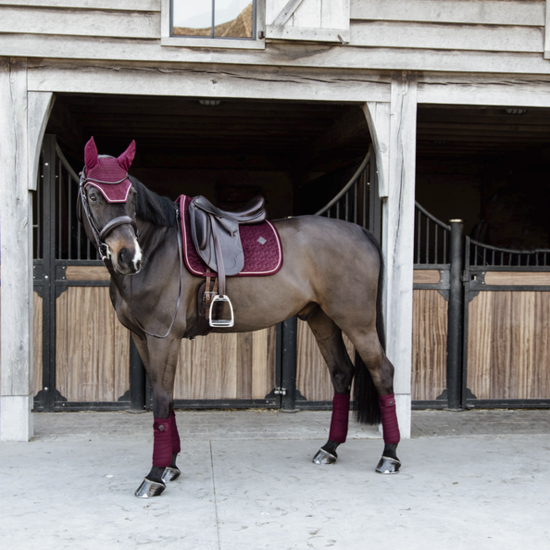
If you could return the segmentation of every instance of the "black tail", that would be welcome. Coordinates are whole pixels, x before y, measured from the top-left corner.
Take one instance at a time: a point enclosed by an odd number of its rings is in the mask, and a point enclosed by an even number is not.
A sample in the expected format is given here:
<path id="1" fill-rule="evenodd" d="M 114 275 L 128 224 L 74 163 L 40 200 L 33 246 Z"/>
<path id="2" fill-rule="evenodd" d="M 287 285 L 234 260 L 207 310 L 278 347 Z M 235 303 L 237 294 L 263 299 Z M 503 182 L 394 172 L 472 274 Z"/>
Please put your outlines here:
<path id="1" fill-rule="evenodd" d="M 371 375 L 362 359 L 356 351 L 355 356 L 355 371 L 353 396 L 355 404 L 355 412 L 357 421 L 364 424 L 376 425 L 381 422 L 381 413 L 378 399 L 379 395 L 374 385 Z M 384 272 L 384 267 L 383 258 L 380 246 L 373 234 L 369 230 L 363 229 L 366 235 L 377 251 L 380 259 L 380 268 L 378 280 L 378 289 L 376 303 L 376 327 L 380 343 L 385 351 L 385 335 L 382 311 L 382 303 Z"/>

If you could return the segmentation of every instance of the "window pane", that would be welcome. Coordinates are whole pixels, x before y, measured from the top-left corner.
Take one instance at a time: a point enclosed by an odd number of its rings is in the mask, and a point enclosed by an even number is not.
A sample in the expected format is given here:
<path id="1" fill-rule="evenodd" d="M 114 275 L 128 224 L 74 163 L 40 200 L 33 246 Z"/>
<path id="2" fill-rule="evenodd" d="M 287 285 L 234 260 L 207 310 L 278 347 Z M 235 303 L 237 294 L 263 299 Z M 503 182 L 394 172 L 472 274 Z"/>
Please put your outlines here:
<path id="1" fill-rule="evenodd" d="M 253 38 L 253 3 L 249 0 L 215 0 L 215 24 L 214 35 L 217 37 L 228 37 Z"/>
<path id="2" fill-rule="evenodd" d="M 212 0 L 173 0 L 172 22 L 174 35 L 190 36 L 212 36 Z"/>

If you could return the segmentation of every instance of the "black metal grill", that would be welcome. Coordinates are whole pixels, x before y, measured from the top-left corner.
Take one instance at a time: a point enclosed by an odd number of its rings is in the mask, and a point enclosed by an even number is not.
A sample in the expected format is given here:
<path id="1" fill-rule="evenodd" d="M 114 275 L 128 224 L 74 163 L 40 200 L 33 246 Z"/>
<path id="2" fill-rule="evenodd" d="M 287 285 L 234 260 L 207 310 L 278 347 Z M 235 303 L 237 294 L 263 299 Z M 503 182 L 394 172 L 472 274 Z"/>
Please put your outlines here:
<path id="1" fill-rule="evenodd" d="M 377 238 L 381 240 L 381 205 L 378 193 L 378 182 L 374 155 L 371 147 L 365 158 L 351 179 L 337 195 L 324 207 L 315 214 L 329 218 L 343 220 L 357 224 L 372 231 Z"/>
<path id="2" fill-rule="evenodd" d="M 501 248 L 479 242 L 468 238 L 467 241 L 467 250 L 469 253 L 467 260 L 469 266 L 476 267 L 550 267 L 550 249 L 518 250 Z"/>
<path id="3" fill-rule="evenodd" d="M 448 265 L 450 262 L 450 241 L 451 227 L 443 223 L 432 215 L 417 202 L 415 208 L 415 239 L 414 262 L 415 266 L 433 266 Z"/>

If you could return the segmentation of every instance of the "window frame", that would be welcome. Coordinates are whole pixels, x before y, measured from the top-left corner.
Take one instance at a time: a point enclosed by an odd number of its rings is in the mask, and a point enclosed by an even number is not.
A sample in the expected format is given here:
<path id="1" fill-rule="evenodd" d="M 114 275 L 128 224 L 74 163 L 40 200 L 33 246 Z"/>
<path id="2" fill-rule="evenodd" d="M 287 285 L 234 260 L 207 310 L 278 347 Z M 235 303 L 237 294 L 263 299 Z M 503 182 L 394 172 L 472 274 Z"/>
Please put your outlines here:
<path id="1" fill-rule="evenodd" d="M 252 38 L 243 38 L 221 37 L 217 38 L 205 37 L 197 37 L 175 36 L 171 36 L 172 26 L 172 0 L 161 0 L 161 46 L 176 47 L 218 48 L 249 49 L 256 49 L 261 50 L 265 49 L 265 0 L 256 0 L 256 19 L 255 23 L 256 31 L 256 36 Z"/>

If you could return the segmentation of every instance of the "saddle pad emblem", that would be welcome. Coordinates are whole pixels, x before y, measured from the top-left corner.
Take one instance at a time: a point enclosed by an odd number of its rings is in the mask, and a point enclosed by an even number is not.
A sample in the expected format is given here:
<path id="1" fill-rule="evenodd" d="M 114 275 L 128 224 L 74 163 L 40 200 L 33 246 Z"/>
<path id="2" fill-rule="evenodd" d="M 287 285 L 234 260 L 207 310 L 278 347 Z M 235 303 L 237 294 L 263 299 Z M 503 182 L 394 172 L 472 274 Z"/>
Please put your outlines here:
<path id="1" fill-rule="evenodd" d="M 234 277 L 261 276 L 268 276 L 273 275 L 281 269 L 283 261 L 283 254 L 281 242 L 276 228 L 268 221 L 257 224 L 240 226 L 239 230 L 245 258 L 243 270 Z M 182 195 L 176 201 L 180 208 L 183 251 L 185 265 L 191 274 L 202 277 L 215 277 L 217 273 L 211 272 L 196 251 L 192 239 L 188 208 L 192 198 Z"/>

